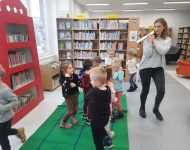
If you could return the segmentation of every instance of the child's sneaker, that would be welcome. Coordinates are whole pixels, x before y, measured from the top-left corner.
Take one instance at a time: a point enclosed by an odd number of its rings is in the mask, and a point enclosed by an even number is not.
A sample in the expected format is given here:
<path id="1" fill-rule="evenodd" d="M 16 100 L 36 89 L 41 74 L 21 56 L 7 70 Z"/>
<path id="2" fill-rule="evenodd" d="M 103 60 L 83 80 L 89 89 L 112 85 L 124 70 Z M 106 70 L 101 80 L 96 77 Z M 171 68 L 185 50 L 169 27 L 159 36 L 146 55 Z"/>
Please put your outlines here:
<path id="1" fill-rule="evenodd" d="M 77 117 L 71 116 L 71 119 L 73 124 L 77 124 L 78 122 L 79 121 L 75 118 Z"/>
<path id="2" fill-rule="evenodd" d="M 72 124 L 66 122 L 62 122 L 60 125 L 61 128 L 71 128 L 72 126 Z"/>
<path id="3" fill-rule="evenodd" d="M 108 132 L 109 137 L 112 138 L 115 136 L 115 132 L 113 131 L 109 131 L 111 132 Z"/>
<path id="4" fill-rule="evenodd" d="M 115 145 L 113 145 L 111 140 L 109 136 L 107 134 L 107 136 L 103 138 L 104 146 L 104 148 L 111 148 Z"/>
<path id="5" fill-rule="evenodd" d="M 123 112 L 118 112 L 118 113 L 115 117 L 115 119 L 119 119 L 124 117 L 124 116 Z"/>
<path id="6" fill-rule="evenodd" d="M 88 117 L 86 116 L 88 115 L 83 113 L 83 117 L 82 117 L 85 121 Z"/>
<path id="7" fill-rule="evenodd" d="M 26 136 L 24 132 L 24 128 L 22 127 L 18 129 L 17 130 L 17 134 L 16 134 L 19 139 L 20 137 L 21 142 L 24 143 L 26 139 Z"/>
<path id="8" fill-rule="evenodd" d="M 91 120 L 89 119 L 87 119 L 86 122 L 87 125 L 91 125 Z"/>

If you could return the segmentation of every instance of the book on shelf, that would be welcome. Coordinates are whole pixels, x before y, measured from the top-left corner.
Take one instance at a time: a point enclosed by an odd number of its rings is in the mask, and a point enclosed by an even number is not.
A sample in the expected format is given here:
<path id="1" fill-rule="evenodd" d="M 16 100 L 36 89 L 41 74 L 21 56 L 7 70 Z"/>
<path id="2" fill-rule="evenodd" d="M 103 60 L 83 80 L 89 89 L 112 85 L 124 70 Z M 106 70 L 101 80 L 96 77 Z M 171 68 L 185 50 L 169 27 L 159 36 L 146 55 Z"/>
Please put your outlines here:
<path id="1" fill-rule="evenodd" d="M 61 58 L 67 58 L 67 54 L 66 51 L 62 51 L 61 54 Z"/>
<path id="2" fill-rule="evenodd" d="M 66 22 L 65 25 L 66 29 L 71 29 L 71 22 Z"/>
<path id="3" fill-rule="evenodd" d="M 118 43 L 118 50 L 123 50 L 123 43 Z"/>
<path id="4" fill-rule="evenodd" d="M 59 49 L 64 49 L 65 47 L 65 45 L 63 41 L 60 41 L 59 44 Z"/>
<path id="5" fill-rule="evenodd" d="M 65 25 L 64 21 L 60 21 L 59 24 L 59 28 L 61 29 L 65 29 Z"/>
<path id="6" fill-rule="evenodd" d="M 67 32 L 61 32 L 59 33 L 60 39 L 71 39 L 71 32 L 69 31 L 65 31 Z"/>
<path id="7" fill-rule="evenodd" d="M 72 49 L 72 42 L 70 41 L 66 41 L 65 44 L 65 48 L 68 49 Z"/>
<path id="8" fill-rule="evenodd" d="M 66 52 L 67 58 L 71 58 L 72 57 L 72 53 L 68 51 Z"/>

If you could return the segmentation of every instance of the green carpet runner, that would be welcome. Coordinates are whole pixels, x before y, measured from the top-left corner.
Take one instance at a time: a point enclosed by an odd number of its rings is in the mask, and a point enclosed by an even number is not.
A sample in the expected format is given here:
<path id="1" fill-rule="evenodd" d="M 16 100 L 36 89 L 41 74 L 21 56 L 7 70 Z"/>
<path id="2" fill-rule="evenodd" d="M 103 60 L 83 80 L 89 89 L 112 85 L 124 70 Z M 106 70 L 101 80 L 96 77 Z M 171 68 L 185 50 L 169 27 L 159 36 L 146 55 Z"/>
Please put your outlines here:
<path id="1" fill-rule="evenodd" d="M 90 126 L 85 124 L 85 122 L 82 118 L 83 110 L 83 93 L 79 93 L 79 109 L 77 113 L 77 118 L 80 122 L 76 125 L 72 125 L 74 126 L 70 129 L 68 129 L 60 128 L 60 123 L 62 119 L 62 117 L 66 112 L 67 111 L 65 102 L 61 105 L 59 105 L 56 109 L 50 116 L 38 129 L 22 146 L 19 150 L 95 150 L 95 148 L 91 132 L 91 128 Z M 115 123 L 111 123 L 111 130 L 115 131 L 115 135 L 112 141 L 114 145 L 115 146 L 111 149 L 120 150 L 129 150 L 128 132 L 127 121 L 127 112 L 126 95 L 123 95 L 122 98 L 121 102 L 124 112 L 124 118 L 118 120 L 117 119 Z M 68 121 L 71 122 L 71 120 Z"/>

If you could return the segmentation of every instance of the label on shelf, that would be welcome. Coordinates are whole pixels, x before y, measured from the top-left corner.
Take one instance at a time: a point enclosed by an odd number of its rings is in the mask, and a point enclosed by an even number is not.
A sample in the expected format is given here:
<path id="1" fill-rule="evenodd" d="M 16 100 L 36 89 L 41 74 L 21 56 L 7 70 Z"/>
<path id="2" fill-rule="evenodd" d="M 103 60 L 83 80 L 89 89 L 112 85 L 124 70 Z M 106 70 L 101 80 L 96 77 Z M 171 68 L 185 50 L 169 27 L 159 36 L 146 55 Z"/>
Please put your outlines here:
<path id="1" fill-rule="evenodd" d="M 86 19 L 86 14 L 76 14 L 76 19 Z"/>
<path id="2" fill-rule="evenodd" d="M 117 18 L 117 14 L 108 14 L 108 18 Z"/>

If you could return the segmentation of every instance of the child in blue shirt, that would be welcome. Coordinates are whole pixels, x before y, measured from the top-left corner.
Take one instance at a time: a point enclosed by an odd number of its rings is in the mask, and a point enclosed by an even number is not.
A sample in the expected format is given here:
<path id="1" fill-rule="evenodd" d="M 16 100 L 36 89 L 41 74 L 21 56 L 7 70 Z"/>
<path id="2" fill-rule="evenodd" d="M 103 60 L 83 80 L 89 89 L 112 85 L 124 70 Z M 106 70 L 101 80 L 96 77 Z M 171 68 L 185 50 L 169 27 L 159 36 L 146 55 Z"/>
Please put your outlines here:
<path id="1" fill-rule="evenodd" d="M 114 104 L 113 102 L 112 107 L 112 112 L 114 116 L 114 107 L 116 106 L 118 109 L 118 113 L 119 114 L 115 115 L 115 119 L 123 118 L 124 116 L 122 108 L 121 103 L 120 103 L 123 91 L 123 84 L 122 84 L 124 77 L 124 71 L 122 71 L 121 62 L 122 61 L 118 58 L 114 58 L 113 61 L 112 66 L 114 70 L 114 74 L 112 80 L 115 86 L 115 88 L 114 86 L 116 92 L 117 102 Z"/>

